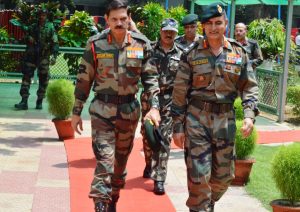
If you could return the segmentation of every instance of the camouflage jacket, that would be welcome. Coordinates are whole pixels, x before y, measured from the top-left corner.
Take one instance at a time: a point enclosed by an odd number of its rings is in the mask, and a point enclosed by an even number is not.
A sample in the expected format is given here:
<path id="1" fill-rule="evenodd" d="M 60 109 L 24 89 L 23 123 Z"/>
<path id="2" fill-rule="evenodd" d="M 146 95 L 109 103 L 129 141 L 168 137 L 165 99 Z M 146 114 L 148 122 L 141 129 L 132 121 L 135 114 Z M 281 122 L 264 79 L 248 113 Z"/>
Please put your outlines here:
<path id="1" fill-rule="evenodd" d="M 178 69 L 180 58 L 182 51 L 174 44 L 172 48 L 166 53 L 165 52 L 161 46 L 160 41 L 158 41 L 152 44 L 153 50 L 153 54 L 152 58 L 157 69 L 159 76 L 159 80 L 160 96 L 159 94 L 160 103 L 164 102 L 167 103 L 161 98 L 165 98 L 167 100 L 171 100 L 171 97 L 174 84 L 175 77 Z"/>
<path id="2" fill-rule="evenodd" d="M 243 44 L 242 42 L 241 44 L 245 49 L 247 52 L 249 59 L 249 60 L 252 65 L 253 69 L 254 69 L 261 64 L 262 64 L 263 60 L 263 58 L 261 50 L 257 42 L 257 41 L 250 39 L 246 38 L 246 40 Z"/>
<path id="3" fill-rule="evenodd" d="M 125 38 L 121 48 L 114 42 L 109 29 L 100 34 L 91 37 L 88 42 L 78 71 L 77 80 L 75 91 L 75 104 L 73 110 L 73 114 L 80 115 L 85 101 L 87 100 L 90 90 L 93 84 L 93 91 L 97 94 L 120 95 L 125 95 L 136 94 L 139 88 L 138 83 L 140 79 L 144 87 L 145 92 L 149 92 L 151 97 L 150 102 L 151 106 L 159 106 L 157 94 L 159 93 L 158 80 L 158 74 L 154 62 L 150 59 L 151 53 L 151 48 L 149 40 L 141 34 L 132 32 L 128 32 Z M 94 45 L 94 55 L 92 50 Z"/>
<path id="4" fill-rule="evenodd" d="M 213 102 L 214 103 L 233 103 L 238 94 L 239 90 L 241 97 L 244 110 L 244 117 L 254 118 L 258 112 L 257 108 L 258 94 L 258 90 L 257 83 L 254 72 L 249 62 L 248 56 L 243 48 L 235 40 L 224 37 L 224 43 L 223 52 L 217 57 L 213 55 L 210 51 L 207 40 L 201 39 L 189 47 L 192 47 L 183 53 L 180 60 L 179 69 L 174 84 L 172 111 L 172 114 L 175 125 L 174 126 L 174 132 L 183 132 L 183 127 L 184 117 L 188 106 L 192 106 L 191 104 L 192 100 Z"/>
<path id="5" fill-rule="evenodd" d="M 182 50 L 183 50 L 189 46 L 192 42 L 190 42 L 186 40 L 184 35 L 180 36 L 179 36 L 175 38 L 175 42 L 177 43 L 179 48 Z M 194 40 L 195 41 L 197 41 L 204 36 L 197 34 L 196 35 L 196 36 Z"/>
<path id="6" fill-rule="evenodd" d="M 40 54 L 40 56 L 45 57 L 52 55 L 57 58 L 59 46 L 58 45 L 58 39 L 53 23 L 46 21 L 44 25 L 40 26 L 39 24 L 34 24 L 28 27 L 28 31 L 26 33 L 25 39 L 27 46 L 27 50 L 32 51 L 34 51 Z M 34 42 L 30 42 L 31 39 Z"/>

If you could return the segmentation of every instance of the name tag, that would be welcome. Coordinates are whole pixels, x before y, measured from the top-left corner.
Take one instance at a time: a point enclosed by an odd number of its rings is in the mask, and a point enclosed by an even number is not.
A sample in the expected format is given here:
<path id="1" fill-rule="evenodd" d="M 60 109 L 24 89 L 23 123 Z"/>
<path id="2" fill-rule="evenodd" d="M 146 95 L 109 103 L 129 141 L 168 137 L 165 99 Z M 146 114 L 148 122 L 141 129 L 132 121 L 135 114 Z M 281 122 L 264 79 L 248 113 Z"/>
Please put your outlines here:
<path id="1" fill-rule="evenodd" d="M 190 63 L 194 66 L 197 65 L 208 64 L 208 58 L 204 58 L 206 59 L 195 60 Z"/>
<path id="2" fill-rule="evenodd" d="M 114 58 L 114 54 L 108 53 L 98 53 L 97 55 L 97 59 L 113 59 Z"/>
<path id="3" fill-rule="evenodd" d="M 143 52 L 144 54 L 144 52 L 142 47 L 128 47 L 127 49 L 126 56 L 127 54 L 127 58 L 138 59 L 143 59 L 144 57 Z"/>
<path id="4" fill-rule="evenodd" d="M 240 64 L 242 63 L 242 59 L 240 55 L 233 53 L 228 53 L 226 57 L 226 63 L 236 64 Z"/>

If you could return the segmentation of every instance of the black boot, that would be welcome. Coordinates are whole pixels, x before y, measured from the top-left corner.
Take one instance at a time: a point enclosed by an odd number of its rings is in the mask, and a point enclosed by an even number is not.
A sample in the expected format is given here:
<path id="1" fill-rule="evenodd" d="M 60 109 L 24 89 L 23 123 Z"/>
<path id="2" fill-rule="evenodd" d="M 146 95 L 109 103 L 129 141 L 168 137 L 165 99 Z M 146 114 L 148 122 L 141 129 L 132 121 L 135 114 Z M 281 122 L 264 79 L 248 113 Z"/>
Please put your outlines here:
<path id="1" fill-rule="evenodd" d="M 42 105 L 43 99 L 42 98 L 38 98 L 36 102 L 36 109 L 41 110 L 42 109 Z"/>
<path id="2" fill-rule="evenodd" d="M 150 178 L 151 176 L 151 166 L 150 165 L 146 165 L 146 166 L 143 172 L 143 178 Z"/>
<path id="3" fill-rule="evenodd" d="M 214 212 L 214 203 L 211 202 L 209 205 L 210 212 Z"/>
<path id="4" fill-rule="evenodd" d="M 99 202 L 95 203 L 95 212 L 107 212 L 107 203 L 103 202 Z"/>
<path id="5" fill-rule="evenodd" d="M 157 195 L 161 195 L 165 194 L 164 183 L 163 181 L 154 181 L 154 193 Z"/>
<path id="6" fill-rule="evenodd" d="M 112 196 L 112 200 L 108 205 L 108 210 L 106 211 L 111 212 L 116 212 L 116 205 L 119 198 L 119 195 L 114 195 Z"/>
<path id="7" fill-rule="evenodd" d="M 17 104 L 14 105 L 16 109 L 21 110 L 28 110 L 28 98 L 22 98 L 21 102 Z"/>

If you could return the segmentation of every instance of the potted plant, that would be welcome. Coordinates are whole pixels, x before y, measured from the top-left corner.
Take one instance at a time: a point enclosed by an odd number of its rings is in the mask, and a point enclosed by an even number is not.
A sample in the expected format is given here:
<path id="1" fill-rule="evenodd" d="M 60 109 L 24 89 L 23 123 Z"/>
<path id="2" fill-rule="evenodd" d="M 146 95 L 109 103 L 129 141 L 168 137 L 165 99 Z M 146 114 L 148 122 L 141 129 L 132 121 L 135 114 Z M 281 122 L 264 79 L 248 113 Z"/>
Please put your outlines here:
<path id="1" fill-rule="evenodd" d="M 242 136 L 241 129 L 243 121 L 241 120 L 237 120 L 236 125 L 235 147 L 236 154 L 235 167 L 235 178 L 232 182 L 231 184 L 234 185 L 241 186 L 245 185 L 248 181 L 249 177 L 252 167 L 253 163 L 255 163 L 255 159 L 249 157 L 253 152 L 255 148 L 257 139 L 257 131 L 255 127 L 255 125 L 252 132 L 249 137 L 246 138 Z"/>
<path id="2" fill-rule="evenodd" d="M 277 187 L 282 195 L 283 199 L 274 200 L 269 204 L 273 207 L 273 212 L 300 212 L 300 156 L 299 158 L 300 152 L 300 144 L 293 144 L 286 146 L 282 146 L 279 150 L 275 155 L 272 161 L 271 169 L 273 178 L 275 181 Z"/>
<path id="3" fill-rule="evenodd" d="M 65 79 L 58 79 L 60 80 L 55 80 L 48 85 L 46 93 L 46 97 L 48 102 L 48 107 L 49 113 L 51 113 L 54 117 L 52 121 L 54 122 L 60 140 L 70 139 L 74 138 L 74 131 L 71 125 L 71 120 L 69 119 L 73 106 L 75 100 L 74 93 L 74 86 L 72 82 Z"/>

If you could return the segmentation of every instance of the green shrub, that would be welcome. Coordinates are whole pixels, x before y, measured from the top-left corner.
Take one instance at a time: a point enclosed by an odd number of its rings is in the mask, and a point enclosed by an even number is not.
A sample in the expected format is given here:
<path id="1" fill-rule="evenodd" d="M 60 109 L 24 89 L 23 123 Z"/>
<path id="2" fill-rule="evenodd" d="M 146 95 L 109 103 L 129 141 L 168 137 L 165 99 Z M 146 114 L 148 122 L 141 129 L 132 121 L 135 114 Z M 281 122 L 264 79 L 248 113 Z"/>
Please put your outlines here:
<path id="1" fill-rule="evenodd" d="M 253 130 L 249 137 L 245 138 L 242 136 L 241 129 L 243 121 L 237 121 L 236 124 L 236 128 L 235 145 L 236 155 L 237 159 L 241 160 L 245 159 L 251 154 L 252 154 L 256 145 L 258 135 L 257 132 L 255 125 L 253 129 Z"/>
<path id="2" fill-rule="evenodd" d="M 272 161 L 272 166 L 271 171 L 277 187 L 280 191 L 283 197 L 288 199 L 293 206 L 296 201 L 300 201 L 300 156 L 300 144 L 293 144 L 288 146 L 282 146 L 279 150 L 275 155 Z"/>
<path id="3" fill-rule="evenodd" d="M 50 113 L 57 119 L 63 120 L 68 118 L 70 116 L 73 106 L 75 100 L 74 93 L 74 86 L 72 82 L 65 79 L 60 79 L 52 82 L 48 85 L 46 93 L 46 97 L 48 102 L 49 108 L 48 106 L 49 113 Z"/>
<path id="4" fill-rule="evenodd" d="M 91 35 L 93 31 L 93 27 L 95 24 L 93 18 L 87 12 L 83 11 L 80 12 L 76 10 L 73 16 L 71 16 L 70 20 L 65 21 L 64 26 L 60 29 L 58 33 L 60 41 L 60 45 L 70 47 L 85 47 L 86 43 L 88 39 Z M 67 64 L 69 68 L 69 74 L 72 75 L 76 75 L 79 67 L 81 55 L 65 54 L 64 53 L 64 58 L 67 62 Z"/>
<path id="5" fill-rule="evenodd" d="M 292 111 L 296 116 L 300 117 L 300 86 L 291 86 L 293 87 L 288 87 L 287 92 L 287 102 L 292 104 L 293 105 L 292 110 Z"/>
<path id="6" fill-rule="evenodd" d="M 168 17 L 168 15 L 165 9 L 158 3 L 156 3 L 150 2 L 145 5 L 143 9 L 142 16 L 143 20 L 144 20 L 143 24 L 138 24 L 139 29 L 149 40 L 154 41 L 159 37 L 161 23 L 164 18 Z"/>
<path id="7" fill-rule="evenodd" d="M 236 120 L 243 120 L 244 116 L 243 111 L 242 101 L 240 97 L 236 99 L 234 103 L 235 112 L 236 118 Z"/>
<path id="8" fill-rule="evenodd" d="M 187 14 L 187 10 L 181 5 L 176 7 L 171 7 L 168 12 L 169 16 L 175 19 L 175 21 L 176 19 L 179 25 L 178 34 L 179 35 L 180 35 L 184 34 L 184 28 L 181 24 L 182 20 Z"/>

